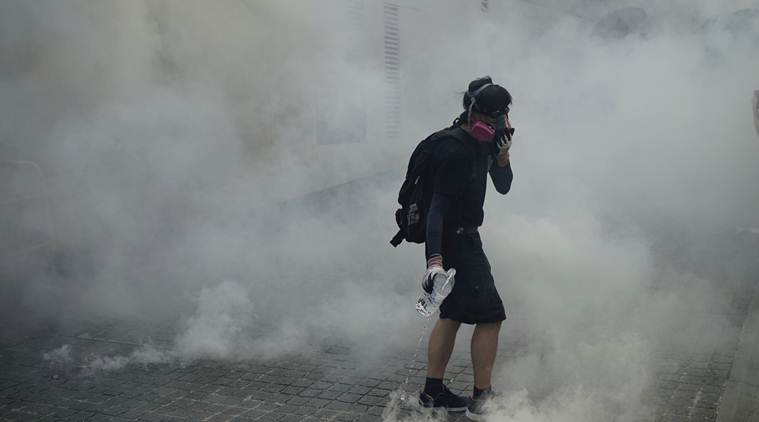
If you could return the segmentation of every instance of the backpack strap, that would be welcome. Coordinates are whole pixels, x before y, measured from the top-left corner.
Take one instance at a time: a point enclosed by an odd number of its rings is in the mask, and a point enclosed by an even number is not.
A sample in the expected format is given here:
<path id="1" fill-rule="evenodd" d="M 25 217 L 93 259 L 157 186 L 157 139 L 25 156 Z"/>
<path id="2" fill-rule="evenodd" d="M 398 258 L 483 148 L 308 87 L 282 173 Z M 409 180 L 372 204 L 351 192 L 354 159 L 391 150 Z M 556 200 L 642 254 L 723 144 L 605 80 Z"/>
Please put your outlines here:
<path id="1" fill-rule="evenodd" d="M 401 230 L 399 230 L 395 236 L 391 239 L 390 243 L 393 247 L 397 247 L 405 238 L 405 233 Z"/>
<path id="2" fill-rule="evenodd" d="M 456 127 L 443 131 L 446 135 L 454 138 L 465 144 L 469 142 L 468 136 L 461 127 Z"/>
<path id="3" fill-rule="evenodd" d="M 424 144 L 427 145 L 427 150 L 431 153 L 437 147 L 436 142 L 445 138 L 453 138 L 464 144 L 466 144 L 468 140 L 465 133 L 458 127 L 447 128 L 437 131 L 426 138 L 420 145 Z M 416 168 L 409 168 L 408 176 L 411 178 L 415 178 L 419 175 Z"/>

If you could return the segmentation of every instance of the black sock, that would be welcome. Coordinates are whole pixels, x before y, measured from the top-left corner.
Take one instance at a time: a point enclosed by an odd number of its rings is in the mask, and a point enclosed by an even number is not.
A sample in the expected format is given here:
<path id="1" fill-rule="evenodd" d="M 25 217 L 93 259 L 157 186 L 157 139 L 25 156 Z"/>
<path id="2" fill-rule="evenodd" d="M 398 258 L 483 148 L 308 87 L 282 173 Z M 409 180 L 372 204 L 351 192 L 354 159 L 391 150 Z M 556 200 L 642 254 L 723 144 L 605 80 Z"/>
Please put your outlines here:
<path id="1" fill-rule="evenodd" d="M 473 399 L 475 399 L 479 398 L 482 394 L 492 391 L 492 387 L 490 386 L 484 389 L 479 389 L 475 386 L 473 389 Z"/>
<path id="2" fill-rule="evenodd" d="M 424 393 L 433 397 L 437 396 L 439 394 L 443 391 L 443 379 L 431 378 L 427 377 L 425 382 Z"/>

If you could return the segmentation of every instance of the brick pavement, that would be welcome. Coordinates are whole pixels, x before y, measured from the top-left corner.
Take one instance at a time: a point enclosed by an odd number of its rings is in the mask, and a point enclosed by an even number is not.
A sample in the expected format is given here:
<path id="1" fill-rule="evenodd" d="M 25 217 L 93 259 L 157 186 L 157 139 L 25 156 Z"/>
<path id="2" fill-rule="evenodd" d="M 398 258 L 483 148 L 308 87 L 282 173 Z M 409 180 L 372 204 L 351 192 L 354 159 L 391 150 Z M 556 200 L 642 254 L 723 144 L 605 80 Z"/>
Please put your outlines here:
<path id="1" fill-rule="evenodd" d="M 304 420 L 358 421 L 379 420 L 390 393 L 401 385 L 410 373 L 409 389 L 418 389 L 423 376 L 424 363 L 400 359 L 387 362 L 381 368 L 361 369 L 350 359 L 348 350 L 338 346 L 326 347 L 314 356 L 278 360 L 233 362 L 198 361 L 186 363 L 177 362 L 161 364 L 131 365 L 119 370 L 89 372 L 85 366 L 91 355 L 106 356 L 128 355 L 137 345 L 114 339 L 119 335 L 107 337 L 108 328 L 104 326 L 71 336 L 60 336 L 53 333 L 40 333 L 28 338 L 2 344 L 0 356 L 0 418 L 7 420 L 136 420 L 149 421 L 170 420 L 299 421 Z M 466 357 L 457 356 L 451 364 L 451 373 L 456 376 L 453 388 L 471 389 L 471 371 Z M 63 360 L 45 360 L 40 352 L 60 348 L 61 344 L 70 345 L 70 351 Z M 111 330 L 117 334 L 122 327 L 114 326 Z"/>
<path id="2" fill-rule="evenodd" d="M 410 374 L 407 390 L 414 391 L 420 388 L 424 378 L 424 361 L 409 361 L 411 354 L 384 362 L 381 368 L 362 369 L 352 360 L 348 349 L 337 346 L 325 347 L 313 356 L 265 361 L 224 362 L 204 361 L 132 365 L 117 370 L 88 372 L 83 366 L 91 355 L 115 356 L 128 354 L 137 345 L 105 337 L 109 330 L 104 325 L 97 336 L 86 333 L 69 336 L 44 333 L 2 345 L 0 356 L 0 420 L 51 420 L 172 421 L 176 420 L 207 421 L 379 421 L 392 391 L 398 388 Z M 659 422 L 714 420 L 716 409 L 731 363 L 731 354 L 692 355 L 682 351 L 674 351 L 657 358 L 657 381 L 649 395 L 656 408 Z M 468 356 L 458 352 L 451 363 L 449 374 L 455 380 L 449 385 L 456 391 L 471 391 L 472 375 Z M 41 352 L 59 348 L 62 344 L 70 345 L 69 361 L 44 360 Z M 511 359 L 519 353 L 519 346 L 504 348 L 501 359 Z M 448 420 L 466 420 L 462 417 L 452 417 Z M 118 332 L 118 325 L 111 330 Z"/>
<path id="3" fill-rule="evenodd" d="M 117 321 L 110 321 L 68 332 L 42 331 L 23 337 L 0 339 L 0 420 L 39 421 L 69 420 L 122 421 L 379 421 L 392 393 L 410 376 L 406 390 L 416 391 L 424 380 L 424 363 L 421 358 L 411 361 L 412 349 L 382 363 L 380 367 L 366 368 L 354 361 L 349 349 L 335 344 L 324 345 L 318 352 L 301 357 L 262 361 L 221 362 L 208 360 L 131 365 L 115 370 L 90 372 L 87 367 L 95 356 L 126 356 L 138 347 L 148 328 Z M 746 293 L 753 285 L 749 278 L 736 278 L 736 283 L 724 285 L 731 289 L 732 301 L 722 327 L 724 341 L 709 350 L 692 351 L 683 346 L 662 349 L 654 358 L 654 382 L 644 395 L 647 404 L 651 405 L 656 422 L 713 421 L 734 360 L 740 324 L 746 313 L 749 298 Z M 468 355 L 458 350 L 452 359 L 448 376 L 455 379 L 450 385 L 454 391 L 472 391 L 472 375 Z M 518 335 L 506 339 L 498 358 L 504 361 L 517 358 L 528 347 Z M 170 346 L 173 333 L 171 327 L 150 327 L 150 337 L 158 349 Z M 711 328 L 712 310 L 694 310 L 695 322 Z M 69 344 L 69 352 L 45 360 L 42 354 L 59 348 Z M 448 418 L 453 421 L 466 419 L 459 416 Z"/>

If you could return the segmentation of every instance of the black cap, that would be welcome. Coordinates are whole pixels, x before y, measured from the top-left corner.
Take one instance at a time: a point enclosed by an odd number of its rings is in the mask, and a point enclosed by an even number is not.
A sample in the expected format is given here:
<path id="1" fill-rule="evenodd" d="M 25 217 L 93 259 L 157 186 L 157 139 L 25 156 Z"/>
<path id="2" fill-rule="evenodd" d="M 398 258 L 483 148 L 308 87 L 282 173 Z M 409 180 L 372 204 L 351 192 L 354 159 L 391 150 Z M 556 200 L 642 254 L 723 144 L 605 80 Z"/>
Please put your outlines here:
<path id="1" fill-rule="evenodd" d="M 508 112 L 512 101 L 511 95 L 506 89 L 499 85 L 493 84 L 492 80 L 488 75 L 474 80 L 469 83 L 468 90 L 465 94 L 463 100 L 464 108 L 468 110 L 474 100 L 473 110 L 490 115 L 504 114 Z"/>

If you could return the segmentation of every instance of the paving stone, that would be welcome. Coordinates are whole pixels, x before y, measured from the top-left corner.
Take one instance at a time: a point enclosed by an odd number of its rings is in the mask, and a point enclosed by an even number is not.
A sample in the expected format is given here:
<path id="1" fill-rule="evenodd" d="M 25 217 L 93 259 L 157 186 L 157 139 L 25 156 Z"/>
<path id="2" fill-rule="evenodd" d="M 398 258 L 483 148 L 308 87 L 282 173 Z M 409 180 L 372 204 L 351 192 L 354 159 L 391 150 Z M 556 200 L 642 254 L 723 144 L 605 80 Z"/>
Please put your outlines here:
<path id="1" fill-rule="evenodd" d="M 297 379 L 294 379 L 291 383 L 290 385 L 294 387 L 298 387 L 305 388 L 310 386 L 315 383 L 314 382 L 306 378 L 301 378 Z"/>
<path id="2" fill-rule="evenodd" d="M 354 385 L 347 391 L 354 394 L 363 395 L 369 392 L 370 388 L 359 385 Z"/>
<path id="3" fill-rule="evenodd" d="M 311 389 L 308 389 L 301 391 L 298 395 L 302 397 L 315 397 L 322 393 L 322 390 Z"/>
<path id="4" fill-rule="evenodd" d="M 376 389 L 374 389 L 370 390 L 367 394 L 368 395 L 380 397 L 384 397 L 388 396 L 391 391 L 392 390 L 374 388 Z"/>
<path id="5" fill-rule="evenodd" d="M 307 398 L 296 396 L 293 397 L 287 401 L 287 404 L 296 405 L 307 405 L 309 401 Z"/>
<path id="6" fill-rule="evenodd" d="M 368 414 L 377 416 L 382 415 L 382 414 L 384 410 L 384 403 L 383 402 L 383 406 L 372 406 L 368 408 L 367 412 Z M 362 404 L 367 404 L 365 403 L 364 403 Z"/>
<path id="7" fill-rule="evenodd" d="M 319 418 L 325 419 L 330 419 L 335 417 L 339 412 L 333 410 L 327 409 L 318 409 L 314 415 Z"/>
<path id="8" fill-rule="evenodd" d="M 349 413 L 345 412 L 347 413 L 340 413 L 333 418 L 337 421 L 345 421 L 350 422 L 359 420 L 361 418 L 362 414 L 358 413 Z"/>
<path id="9" fill-rule="evenodd" d="M 317 408 L 322 408 L 329 404 L 330 402 L 331 401 L 317 398 L 312 398 L 308 400 L 308 405 Z"/>
<path id="10" fill-rule="evenodd" d="M 304 388 L 300 387 L 295 387 L 291 386 L 285 388 L 281 390 L 281 393 L 291 395 L 296 395 L 298 394 L 304 390 Z"/>
<path id="11" fill-rule="evenodd" d="M 368 406 L 359 404 L 345 403 L 346 402 L 333 401 L 325 406 L 326 409 L 335 410 L 344 412 L 348 412 L 353 411 L 362 413 L 365 412 Z"/>
<path id="12" fill-rule="evenodd" d="M 345 392 L 349 391 L 351 389 L 351 385 L 347 384 L 346 384 L 337 383 L 332 385 L 329 389 L 330 391 Z"/>
<path id="13" fill-rule="evenodd" d="M 251 410 L 247 410 L 240 415 L 240 417 L 248 419 L 252 419 L 254 420 L 268 413 L 264 411 L 257 409 L 249 409 Z"/>
<path id="14" fill-rule="evenodd" d="M 340 395 L 344 393 L 337 391 L 325 390 L 327 391 L 322 391 L 318 398 L 329 400 L 333 400 L 340 396 Z"/>
<path id="15" fill-rule="evenodd" d="M 324 381 L 318 381 L 314 383 L 308 388 L 322 390 L 324 390 L 328 389 L 333 386 L 333 383 L 331 383 Z"/>
<path id="16" fill-rule="evenodd" d="M 362 396 L 358 401 L 358 403 L 371 406 L 376 406 L 384 404 L 387 402 L 387 399 L 383 397 L 369 396 Z"/>
<path id="17" fill-rule="evenodd" d="M 338 397 L 337 400 L 341 402 L 350 403 L 354 403 L 358 401 L 362 396 L 357 394 L 348 393 L 344 393 Z"/>

